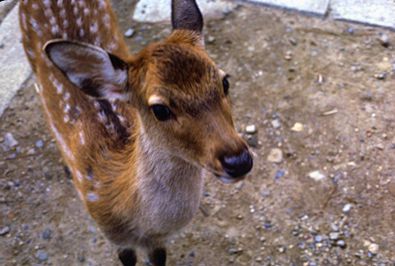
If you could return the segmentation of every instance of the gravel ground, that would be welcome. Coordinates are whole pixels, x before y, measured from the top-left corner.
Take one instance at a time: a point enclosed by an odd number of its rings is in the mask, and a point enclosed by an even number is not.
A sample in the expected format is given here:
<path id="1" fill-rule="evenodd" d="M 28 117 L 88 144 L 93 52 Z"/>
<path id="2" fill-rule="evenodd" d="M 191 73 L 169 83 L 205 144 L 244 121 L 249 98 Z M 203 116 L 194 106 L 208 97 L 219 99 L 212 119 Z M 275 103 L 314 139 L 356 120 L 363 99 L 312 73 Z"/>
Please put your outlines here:
<path id="1" fill-rule="evenodd" d="M 395 266 L 395 33 L 385 30 L 319 19 L 242 3 L 236 10 L 219 19 L 206 22 L 207 50 L 220 66 L 231 73 L 231 90 L 237 127 L 249 142 L 255 154 L 255 166 L 250 176 L 244 181 L 235 185 L 224 185 L 214 178 L 207 178 L 201 211 L 187 228 L 175 236 L 169 242 L 169 265 L 378 265 Z M 84 210 L 45 123 L 39 102 L 30 80 L 20 91 L 0 120 L 0 241 L 0 265 L 118 265 L 115 249 L 108 243 Z M 151 42 L 169 34 L 169 25 L 135 24 L 130 19 L 133 8 L 129 1 L 113 0 L 123 30 L 134 29 L 127 40 L 133 52 Z"/>

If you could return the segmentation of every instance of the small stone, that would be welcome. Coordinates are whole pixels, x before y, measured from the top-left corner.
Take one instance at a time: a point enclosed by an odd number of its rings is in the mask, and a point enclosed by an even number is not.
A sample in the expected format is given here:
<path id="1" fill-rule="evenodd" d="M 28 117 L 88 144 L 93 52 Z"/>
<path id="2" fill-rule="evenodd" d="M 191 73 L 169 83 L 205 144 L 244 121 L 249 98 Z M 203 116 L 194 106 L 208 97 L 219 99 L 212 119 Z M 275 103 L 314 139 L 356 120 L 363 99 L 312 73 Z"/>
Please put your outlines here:
<path id="1" fill-rule="evenodd" d="M 287 51 L 284 57 L 284 59 L 288 61 L 292 60 L 293 54 L 291 51 Z"/>
<path id="2" fill-rule="evenodd" d="M 281 124 L 279 120 L 277 119 L 273 120 L 271 122 L 273 128 L 276 129 L 280 128 L 281 126 Z"/>
<path id="3" fill-rule="evenodd" d="M 387 75 L 386 73 L 377 73 L 379 74 L 375 74 L 374 77 L 379 80 L 385 80 Z"/>
<path id="4" fill-rule="evenodd" d="M 258 262 L 262 262 L 263 258 L 262 260 L 262 256 L 261 258 L 260 256 L 256 258 L 255 261 Z"/>
<path id="5" fill-rule="evenodd" d="M 35 144 L 36 147 L 38 148 L 42 148 L 44 145 L 44 141 L 40 139 L 41 140 L 37 140 Z"/>
<path id="6" fill-rule="evenodd" d="M 12 133 L 9 132 L 5 134 L 4 137 L 5 144 L 8 148 L 12 148 L 18 145 L 19 144 L 17 140 L 14 137 Z"/>
<path id="7" fill-rule="evenodd" d="M 241 248 L 230 248 L 228 251 L 228 253 L 232 255 L 233 254 L 238 254 L 242 252 L 244 250 Z"/>
<path id="8" fill-rule="evenodd" d="M 257 130 L 256 126 L 252 124 L 253 125 L 250 125 L 246 126 L 245 131 L 247 134 L 254 134 L 258 131 Z"/>
<path id="9" fill-rule="evenodd" d="M 320 243 L 323 239 L 321 235 L 317 235 L 314 237 L 314 241 L 319 243 L 319 241 Z"/>
<path id="10" fill-rule="evenodd" d="M 10 227 L 6 226 L 2 227 L 0 229 L 0 236 L 3 236 L 9 233 L 10 231 Z"/>
<path id="11" fill-rule="evenodd" d="M 337 232 L 332 232 L 329 234 L 329 238 L 332 240 L 338 240 L 340 236 L 341 235 Z"/>
<path id="12" fill-rule="evenodd" d="M 42 238 L 46 240 L 50 240 L 52 237 L 52 230 L 48 228 L 44 230 L 42 234 Z"/>
<path id="13" fill-rule="evenodd" d="M 387 34 L 382 33 L 382 35 L 381 33 L 378 39 L 381 45 L 384 47 L 388 48 L 390 44 L 390 42 L 389 38 Z"/>
<path id="14" fill-rule="evenodd" d="M 275 176 L 275 180 L 279 180 L 281 178 L 285 176 L 286 172 L 285 170 L 279 169 L 281 170 L 277 170 Z"/>
<path id="15" fill-rule="evenodd" d="M 319 181 L 325 178 L 325 175 L 323 174 L 319 171 L 312 171 L 314 172 L 310 172 L 308 175 L 310 178 L 316 181 Z"/>
<path id="16" fill-rule="evenodd" d="M 134 34 L 135 33 L 134 29 L 130 28 L 128 29 L 124 32 L 124 36 L 127 38 L 131 38 Z"/>
<path id="17" fill-rule="evenodd" d="M 342 210 L 344 214 L 345 213 L 349 213 L 352 207 L 352 204 L 345 204 Z"/>
<path id="18" fill-rule="evenodd" d="M 41 261 L 47 261 L 48 259 L 48 255 L 46 251 L 42 250 L 38 250 L 36 253 L 36 258 L 40 260 Z"/>
<path id="19" fill-rule="evenodd" d="M 286 250 L 287 249 L 283 246 L 280 246 L 278 249 L 278 250 L 280 253 L 284 253 Z"/>
<path id="20" fill-rule="evenodd" d="M 368 248 L 368 250 L 371 254 L 376 255 L 378 253 L 379 249 L 379 245 L 374 243 L 371 243 Z"/>
<path id="21" fill-rule="evenodd" d="M 281 163 L 283 159 L 283 154 L 281 150 L 282 149 L 275 148 L 271 150 L 267 158 L 268 161 L 270 162 L 277 163 Z"/>
<path id="22" fill-rule="evenodd" d="M 207 43 L 211 44 L 215 42 L 216 41 L 215 37 L 210 35 L 209 37 L 208 35 L 207 42 Z"/>
<path id="23" fill-rule="evenodd" d="M 258 147 L 259 143 L 257 135 L 247 135 L 246 138 L 246 140 L 249 146 L 252 147 Z"/>
<path id="24" fill-rule="evenodd" d="M 336 245 L 342 248 L 345 248 L 346 246 L 346 244 L 344 240 L 338 240 L 336 243 Z"/>
<path id="25" fill-rule="evenodd" d="M 291 130 L 297 132 L 302 132 L 304 129 L 304 125 L 300 123 L 296 122 L 298 123 L 295 123 L 293 127 L 292 126 Z"/>

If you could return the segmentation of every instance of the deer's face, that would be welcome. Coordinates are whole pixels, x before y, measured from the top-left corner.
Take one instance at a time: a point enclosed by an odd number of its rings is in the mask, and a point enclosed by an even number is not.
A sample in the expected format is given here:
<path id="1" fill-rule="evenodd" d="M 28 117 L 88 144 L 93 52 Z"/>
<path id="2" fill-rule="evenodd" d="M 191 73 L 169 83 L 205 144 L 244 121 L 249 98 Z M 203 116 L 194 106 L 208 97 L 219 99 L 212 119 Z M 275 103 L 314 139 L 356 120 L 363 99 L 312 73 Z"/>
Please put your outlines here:
<path id="1" fill-rule="evenodd" d="M 252 158 L 245 142 L 237 133 L 234 127 L 231 112 L 231 105 L 229 95 L 229 83 L 227 74 L 216 67 L 214 63 L 199 44 L 189 41 L 180 42 L 179 38 L 171 36 L 168 40 L 153 47 L 145 60 L 147 64 L 143 87 L 140 95 L 141 99 L 140 112 L 145 133 L 155 147 L 164 150 L 193 164 L 204 168 L 219 177 L 225 182 L 231 182 L 238 181 L 252 169 Z"/>
<path id="2" fill-rule="evenodd" d="M 153 147 L 169 153 L 208 170 L 226 182 L 233 182 L 239 180 L 251 170 L 253 162 L 246 144 L 238 135 L 234 128 L 229 97 L 229 84 L 226 74 L 217 68 L 204 49 L 202 33 L 203 23 L 201 14 L 194 1 L 175 1 L 172 6 L 172 17 L 173 33 L 162 42 L 149 46 L 140 53 L 126 62 L 100 48 L 89 44 L 63 40 L 54 40 L 47 43 L 44 49 L 52 63 L 77 87 L 90 96 L 111 101 L 117 100 L 126 101 L 138 110 L 142 125 L 141 132 L 147 136 Z"/>

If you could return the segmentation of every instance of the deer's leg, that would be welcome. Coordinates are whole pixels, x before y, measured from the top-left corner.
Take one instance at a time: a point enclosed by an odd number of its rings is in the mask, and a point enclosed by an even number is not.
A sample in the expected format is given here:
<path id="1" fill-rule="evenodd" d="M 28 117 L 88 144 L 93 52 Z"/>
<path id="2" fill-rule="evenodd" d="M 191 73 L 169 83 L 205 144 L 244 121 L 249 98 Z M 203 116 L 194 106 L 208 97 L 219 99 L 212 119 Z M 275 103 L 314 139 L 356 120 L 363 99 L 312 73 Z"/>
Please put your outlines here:
<path id="1" fill-rule="evenodd" d="M 132 249 L 123 249 L 118 251 L 118 257 L 121 262 L 122 262 L 123 266 L 135 266 L 137 261 L 137 257 L 135 251 Z"/>
<path id="2" fill-rule="evenodd" d="M 166 249 L 164 248 L 156 248 L 154 249 L 148 253 L 148 257 L 150 261 L 150 263 L 154 266 L 165 266 L 166 264 Z"/>

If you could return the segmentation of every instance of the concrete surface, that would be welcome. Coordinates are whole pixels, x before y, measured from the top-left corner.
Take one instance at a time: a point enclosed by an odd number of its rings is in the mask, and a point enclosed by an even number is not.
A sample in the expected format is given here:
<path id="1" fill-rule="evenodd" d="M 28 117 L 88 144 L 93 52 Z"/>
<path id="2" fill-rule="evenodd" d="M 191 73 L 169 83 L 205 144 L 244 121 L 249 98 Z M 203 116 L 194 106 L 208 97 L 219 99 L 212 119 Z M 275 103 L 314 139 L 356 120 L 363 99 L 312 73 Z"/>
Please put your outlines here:
<path id="1" fill-rule="evenodd" d="M 31 70 L 24 53 L 21 42 L 21 34 L 19 29 L 18 14 L 18 6 L 16 6 L 5 18 L 0 27 L 0 116 L 1 116 L 6 107 L 17 91 L 31 74 Z"/>
<path id="2" fill-rule="evenodd" d="M 372 1 L 360 0 L 331 0 L 331 16 L 336 19 L 356 22 L 386 27 L 390 28 L 395 29 L 395 1 L 391 0 L 376 0 Z"/>
<path id="3" fill-rule="evenodd" d="M 248 0 L 251 2 L 270 5 L 289 9 L 293 9 L 309 13 L 321 15 L 324 16 L 327 11 L 329 6 L 330 0 Z"/>
<path id="4" fill-rule="evenodd" d="M 148 0 L 140 0 L 137 5 L 133 17 L 134 20 L 141 22 L 151 22 L 170 21 L 170 6 L 171 0 L 154 0 L 156 1 Z M 236 4 L 230 1 L 214 0 L 198 0 L 199 7 L 200 7 L 205 18 L 216 17 L 220 16 L 224 13 L 229 12 L 235 8 Z"/>

